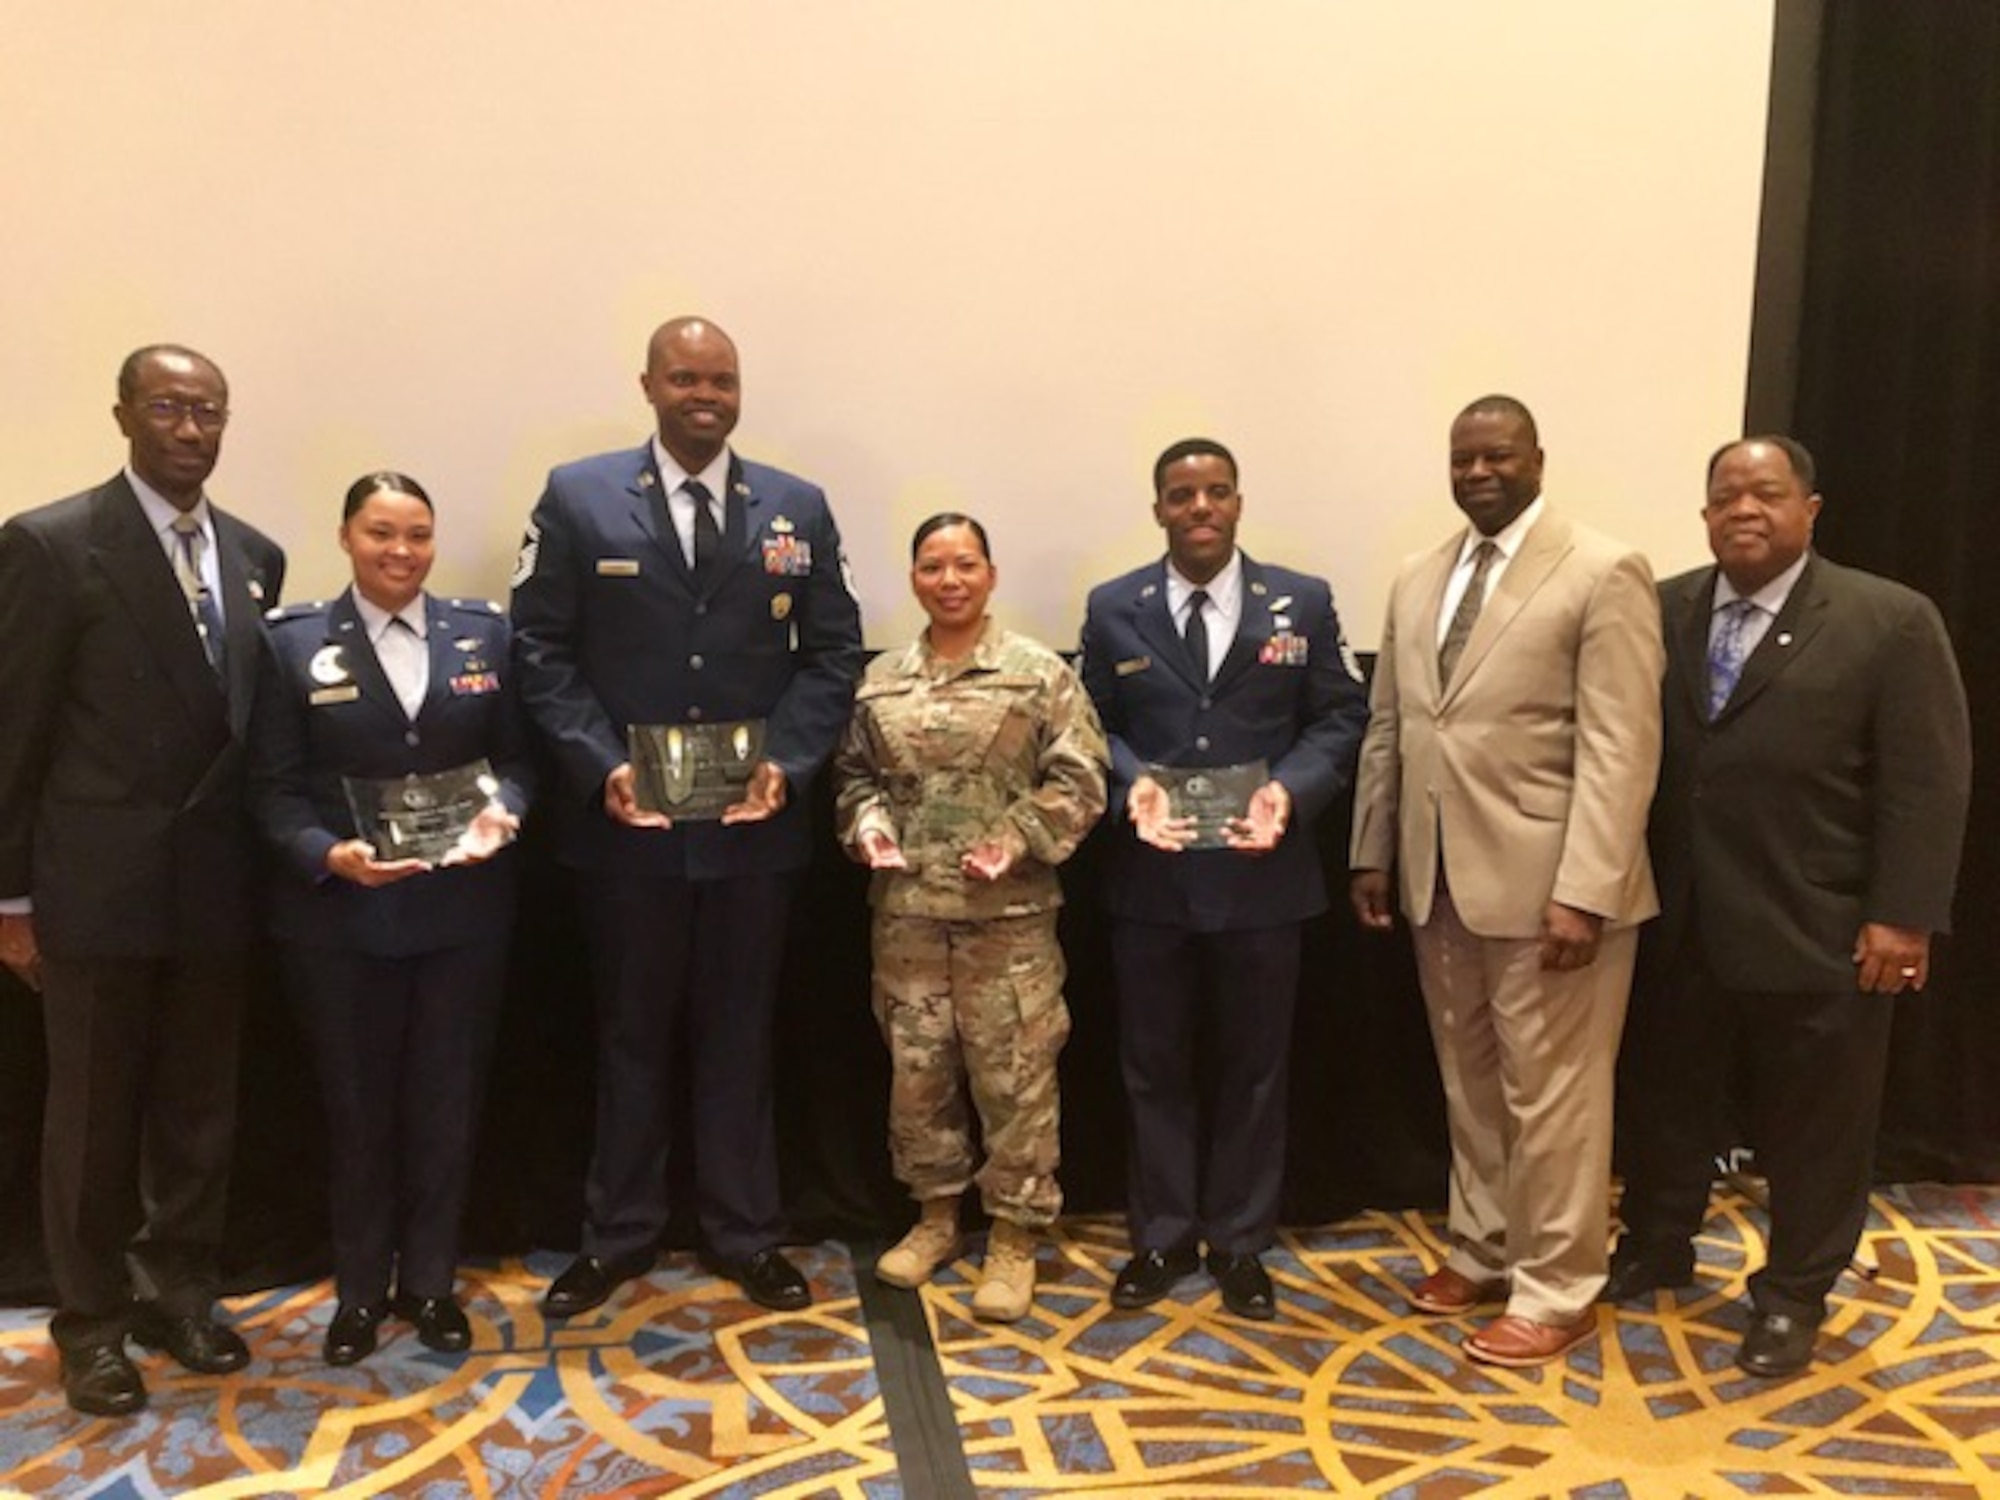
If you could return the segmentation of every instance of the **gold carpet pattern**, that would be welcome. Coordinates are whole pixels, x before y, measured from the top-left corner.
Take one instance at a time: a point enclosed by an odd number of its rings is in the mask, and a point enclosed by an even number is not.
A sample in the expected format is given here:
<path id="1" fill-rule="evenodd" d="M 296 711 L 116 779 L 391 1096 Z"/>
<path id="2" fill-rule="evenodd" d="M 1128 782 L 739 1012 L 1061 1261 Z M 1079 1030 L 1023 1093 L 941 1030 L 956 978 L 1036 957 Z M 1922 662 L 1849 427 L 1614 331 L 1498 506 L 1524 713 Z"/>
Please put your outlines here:
<path id="1" fill-rule="evenodd" d="M 1255 1325 L 1227 1314 L 1206 1275 L 1191 1277 L 1173 1298 L 1137 1314 L 1111 1310 L 1107 1293 L 1127 1247 L 1119 1221 L 1077 1220 L 1065 1225 L 1032 1321 L 1001 1330 L 970 1322 L 963 1274 L 928 1292 L 934 1333 L 981 1494 L 996 1496 L 1266 1497 L 1344 1495 L 1430 1500 L 1474 1494 L 1501 1500 L 1556 1496 L 1630 1500 L 1749 1495 L 2000 1496 L 2000 1196 L 1985 1190 L 1915 1188 L 1878 1194 L 1865 1252 L 1880 1261 L 1876 1278 L 1844 1277 L 1812 1368 L 1788 1381 L 1754 1381 L 1732 1363 L 1745 1319 L 1742 1279 L 1761 1259 L 1761 1219 L 1738 1197 L 1720 1203 L 1702 1238 L 1697 1286 L 1641 1307 L 1598 1310 L 1600 1337 L 1552 1367 L 1523 1372 L 1489 1370 L 1461 1358 L 1458 1347 L 1475 1320 L 1412 1318 L 1403 1295 L 1441 1256 L 1438 1221 L 1418 1214 L 1370 1214 L 1336 1227 L 1287 1234 L 1269 1264 L 1281 1298 L 1278 1322 Z"/>
<path id="2" fill-rule="evenodd" d="M 1864 1252 L 1879 1274 L 1844 1278 L 1813 1367 L 1789 1381 L 1751 1381 L 1731 1363 L 1743 1322 L 1742 1279 L 1761 1253 L 1761 1217 L 1741 1199 L 1722 1200 L 1703 1237 L 1697 1286 L 1642 1308 L 1600 1309 L 1600 1338 L 1539 1372 L 1485 1371 L 1457 1353 L 1474 1321 L 1410 1317 L 1402 1296 L 1440 1253 L 1434 1216 L 1378 1213 L 1286 1236 L 1268 1260 L 1282 1300 L 1277 1322 L 1253 1325 L 1225 1313 L 1204 1274 L 1143 1313 L 1113 1311 L 1107 1293 L 1127 1245 L 1118 1219 L 1067 1220 L 1041 1252 L 1042 1288 L 1030 1320 L 1005 1328 L 970 1321 L 974 1261 L 959 1262 L 923 1294 L 973 1482 L 980 1496 L 1214 1497 L 1371 1496 L 1394 1500 L 1807 1495 L 1943 1497 L 2000 1495 L 2000 1190 L 1922 1187 L 1879 1193 Z M 393 1321 L 376 1356 L 346 1371 L 318 1359 L 331 1302 L 324 1282 L 232 1302 L 255 1358 L 244 1374 L 209 1380 L 142 1356 L 153 1404 L 129 1422 L 91 1421 L 62 1404 L 42 1310 L 0 1310 L 0 1496 L 149 1500 L 156 1496 L 679 1497 L 886 1500 L 905 1495 L 847 1256 L 831 1244 L 799 1253 L 819 1297 L 807 1314 L 767 1313 L 678 1255 L 596 1313 L 563 1325 L 541 1319 L 537 1298 L 561 1256 L 469 1269 L 462 1286 L 476 1335 L 470 1354 L 433 1355 Z"/>

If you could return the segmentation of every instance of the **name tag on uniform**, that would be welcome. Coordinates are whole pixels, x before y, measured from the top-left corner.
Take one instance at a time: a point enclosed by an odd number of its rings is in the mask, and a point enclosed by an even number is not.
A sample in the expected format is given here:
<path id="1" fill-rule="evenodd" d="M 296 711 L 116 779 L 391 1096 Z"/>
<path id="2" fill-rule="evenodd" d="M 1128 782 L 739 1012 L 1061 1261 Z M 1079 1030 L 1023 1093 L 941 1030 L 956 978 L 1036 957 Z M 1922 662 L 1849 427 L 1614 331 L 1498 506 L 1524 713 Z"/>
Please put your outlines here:
<path id="1" fill-rule="evenodd" d="M 313 691 L 308 698 L 311 706 L 325 706 L 357 701 L 360 696 L 359 686 L 350 682 L 322 688 Z"/>
<path id="2" fill-rule="evenodd" d="M 1126 676 L 1150 669 L 1152 664 L 1150 657 L 1141 656 L 1116 662 L 1114 670 L 1118 676 Z"/>
<path id="3" fill-rule="evenodd" d="M 617 558 L 602 558 L 597 561 L 596 568 L 598 576 L 613 577 L 637 577 L 641 571 L 637 559 Z"/>

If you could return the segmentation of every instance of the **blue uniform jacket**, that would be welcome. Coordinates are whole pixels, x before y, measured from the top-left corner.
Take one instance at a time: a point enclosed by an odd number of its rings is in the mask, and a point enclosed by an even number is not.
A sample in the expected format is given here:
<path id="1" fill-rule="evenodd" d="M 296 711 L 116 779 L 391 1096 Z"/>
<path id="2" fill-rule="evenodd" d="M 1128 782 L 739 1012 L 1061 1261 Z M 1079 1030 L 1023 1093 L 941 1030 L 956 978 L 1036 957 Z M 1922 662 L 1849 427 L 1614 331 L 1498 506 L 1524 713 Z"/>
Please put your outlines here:
<path id="1" fill-rule="evenodd" d="M 1168 610 L 1164 559 L 1093 589 L 1082 633 L 1082 675 L 1106 729 L 1113 759 L 1105 904 L 1120 918 L 1214 932 L 1298 922 L 1327 909 L 1326 888 L 1312 822 L 1351 784 L 1367 712 L 1365 691 L 1341 631 L 1327 583 L 1243 556 L 1243 617 L 1213 682 L 1200 683 Z M 1291 823 L 1276 849 L 1260 857 L 1216 849 L 1168 854 L 1140 843 L 1125 812 L 1131 784 L 1149 765 L 1225 766 L 1263 759 L 1292 797 Z"/>
<path id="2" fill-rule="evenodd" d="M 792 475 L 738 458 L 731 461 L 723 558 L 698 589 L 669 517 L 650 444 L 555 468 L 531 518 L 515 578 L 512 605 L 520 686 L 530 717 L 553 746 L 565 781 L 557 807 L 559 851 L 572 867 L 702 879 L 803 869 L 811 854 L 806 786 L 831 752 L 847 720 L 863 659 L 858 607 L 846 581 L 838 531 L 822 491 Z M 765 755 L 786 772 L 788 804 L 770 820 L 746 826 L 692 821 L 664 831 L 627 829 L 603 812 L 602 788 L 608 774 L 627 759 L 629 725 L 766 719 Z"/>
<path id="3" fill-rule="evenodd" d="M 334 844 L 356 836 L 342 776 L 378 779 L 445 771 L 485 757 L 501 782 L 500 799 L 517 816 L 525 813 L 533 786 L 524 726 L 513 678 L 508 624 L 495 604 L 426 598 L 430 682 L 419 715 L 410 721 L 384 674 L 351 597 L 347 592 L 335 600 L 273 611 L 267 622 L 271 646 L 250 727 L 250 799 L 257 823 L 283 862 L 273 901 L 274 933 L 284 941 L 351 948 L 378 957 L 403 956 L 505 935 L 511 924 L 517 852 L 508 848 L 479 865 L 439 869 L 373 890 L 328 874 L 324 860 Z"/>

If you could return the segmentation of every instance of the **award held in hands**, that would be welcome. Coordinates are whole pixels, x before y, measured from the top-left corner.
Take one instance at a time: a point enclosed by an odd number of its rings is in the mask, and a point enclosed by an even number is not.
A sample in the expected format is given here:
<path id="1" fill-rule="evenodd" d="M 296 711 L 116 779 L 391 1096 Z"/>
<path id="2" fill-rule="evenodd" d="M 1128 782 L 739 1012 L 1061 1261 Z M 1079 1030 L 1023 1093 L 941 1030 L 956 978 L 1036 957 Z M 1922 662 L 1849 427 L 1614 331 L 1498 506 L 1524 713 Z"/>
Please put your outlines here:
<path id="1" fill-rule="evenodd" d="M 627 734 L 630 759 L 634 769 L 634 795 L 641 810 L 661 813 L 675 821 L 716 820 L 726 808 L 743 800 L 747 783 L 763 756 L 765 720 L 752 720 L 672 725 L 633 725 Z"/>
<path id="2" fill-rule="evenodd" d="M 1223 767 L 1176 767 L 1149 765 L 1146 773 L 1167 793 L 1171 818 L 1193 818 L 1195 835 L 1187 849 L 1226 848 L 1228 824 L 1246 817 L 1252 795 L 1270 779 L 1267 763 L 1261 760 Z"/>
<path id="3" fill-rule="evenodd" d="M 443 772 L 378 780 L 342 777 L 358 836 L 374 847 L 374 859 L 384 863 L 414 858 L 436 866 L 459 844 L 483 809 L 497 797 L 501 785 L 485 758 Z"/>

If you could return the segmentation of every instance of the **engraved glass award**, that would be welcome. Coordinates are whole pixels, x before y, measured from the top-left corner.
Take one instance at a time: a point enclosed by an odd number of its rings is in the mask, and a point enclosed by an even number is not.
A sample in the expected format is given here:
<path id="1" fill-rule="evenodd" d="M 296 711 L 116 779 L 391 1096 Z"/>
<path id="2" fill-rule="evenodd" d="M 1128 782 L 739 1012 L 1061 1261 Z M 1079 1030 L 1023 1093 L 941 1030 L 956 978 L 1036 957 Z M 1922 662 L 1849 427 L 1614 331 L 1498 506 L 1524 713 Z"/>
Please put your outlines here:
<path id="1" fill-rule="evenodd" d="M 1252 795 L 1270 779 L 1266 761 L 1261 760 L 1223 767 L 1176 767 L 1149 765 L 1146 773 L 1167 792 L 1172 818 L 1193 817 L 1195 837 L 1185 848 L 1209 849 L 1226 847 L 1226 833 L 1229 822 L 1246 817 Z"/>
<path id="2" fill-rule="evenodd" d="M 743 801 L 748 781 L 763 756 L 765 720 L 751 720 L 671 725 L 633 725 L 628 731 L 628 748 L 634 771 L 635 799 L 642 810 L 662 813 L 674 821 L 718 820 L 728 806 Z"/>
<path id="3" fill-rule="evenodd" d="M 460 842 L 482 810 L 497 796 L 501 785 L 485 758 L 443 772 L 378 780 L 348 777 L 342 779 L 358 836 L 373 846 L 376 860 L 384 863 L 415 858 L 436 865 Z"/>

